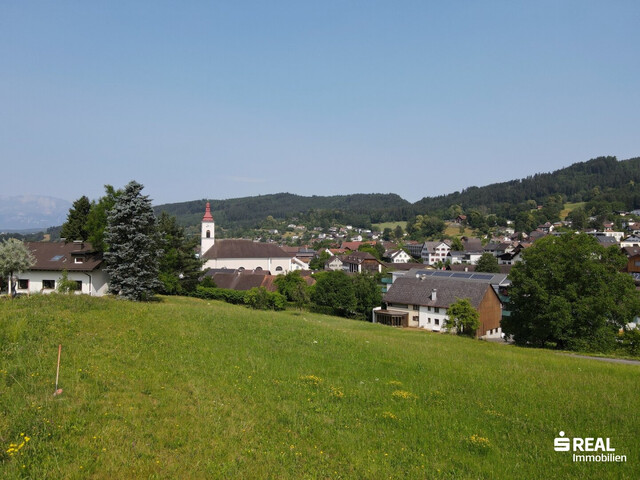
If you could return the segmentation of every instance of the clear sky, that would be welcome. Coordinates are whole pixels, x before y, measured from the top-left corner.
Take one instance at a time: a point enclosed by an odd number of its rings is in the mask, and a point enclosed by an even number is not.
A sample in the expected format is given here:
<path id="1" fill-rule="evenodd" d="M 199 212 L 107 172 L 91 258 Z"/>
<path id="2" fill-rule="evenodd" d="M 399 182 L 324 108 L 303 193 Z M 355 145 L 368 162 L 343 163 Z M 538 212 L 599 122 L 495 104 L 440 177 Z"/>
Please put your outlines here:
<path id="1" fill-rule="evenodd" d="M 104 183 L 120 187 L 135 178 L 156 204 L 208 198 L 217 199 L 282 192 L 315 195 L 395 192 L 410 201 L 559 168 L 605 154 L 623 159 L 640 156 L 640 3 L 636 1 L 543 0 L 539 1 L 277 1 L 20 1 L 0 0 L 0 193 L 5 195 L 38 194 L 73 200 L 84 194 L 93 199 L 102 195 Z"/>

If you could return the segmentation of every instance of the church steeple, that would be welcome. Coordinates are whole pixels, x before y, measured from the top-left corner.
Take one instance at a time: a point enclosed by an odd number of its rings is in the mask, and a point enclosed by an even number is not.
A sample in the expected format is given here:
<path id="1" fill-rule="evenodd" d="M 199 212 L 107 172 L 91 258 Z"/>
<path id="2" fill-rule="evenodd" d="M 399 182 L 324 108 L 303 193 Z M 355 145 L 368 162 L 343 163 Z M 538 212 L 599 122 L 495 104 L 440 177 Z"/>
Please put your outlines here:
<path id="1" fill-rule="evenodd" d="M 207 202 L 204 216 L 202 220 L 204 222 L 213 222 L 214 220 L 211 213 L 210 204 L 211 203 Z"/>
<path id="2" fill-rule="evenodd" d="M 211 211 L 209 202 L 207 202 L 206 205 L 205 213 L 202 220 L 201 235 L 201 243 L 200 256 L 202 257 L 215 243 L 215 223 Z"/>

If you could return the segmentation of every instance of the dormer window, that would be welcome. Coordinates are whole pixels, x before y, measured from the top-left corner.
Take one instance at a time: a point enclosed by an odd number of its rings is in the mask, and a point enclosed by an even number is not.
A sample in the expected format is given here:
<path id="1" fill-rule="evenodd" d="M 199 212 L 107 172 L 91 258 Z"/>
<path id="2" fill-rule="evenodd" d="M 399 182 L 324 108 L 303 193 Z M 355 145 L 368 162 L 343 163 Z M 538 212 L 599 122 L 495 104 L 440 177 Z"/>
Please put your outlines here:
<path id="1" fill-rule="evenodd" d="M 74 257 L 74 263 L 76 264 L 80 264 L 84 263 L 85 258 L 81 256 L 78 256 Z"/>

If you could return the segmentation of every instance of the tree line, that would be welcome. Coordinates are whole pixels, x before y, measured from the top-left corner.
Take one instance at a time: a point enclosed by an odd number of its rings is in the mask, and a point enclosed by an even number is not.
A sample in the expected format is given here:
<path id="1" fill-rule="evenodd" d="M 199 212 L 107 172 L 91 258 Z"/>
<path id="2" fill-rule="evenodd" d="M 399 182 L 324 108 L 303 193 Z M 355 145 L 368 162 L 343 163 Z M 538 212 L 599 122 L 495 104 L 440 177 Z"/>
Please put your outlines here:
<path id="1" fill-rule="evenodd" d="M 103 253 L 106 271 L 110 278 L 110 291 L 123 297 L 135 300 L 147 300 L 156 293 L 173 294 L 186 294 L 195 291 L 201 272 L 202 263 L 195 254 L 199 239 L 187 237 L 183 227 L 178 225 L 176 218 L 164 213 L 157 219 L 148 196 L 142 194 L 143 185 L 133 181 L 117 191 L 112 185 L 106 185 L 104 196 L 92 202 L 85 196 L 74 201 L 59 235 L 66 241 L 82 240 L 90 242 L 95 251 Z"/>
<path id="2" fill-rule="evenodd" d="M 186 295 L 220 299 L 234 303 L 242 303 L 257 309 L 282 309 L 288 301 L 298 307 L 323 308 L 340 315 L 369 318 L 371 309 L 381 303 L 381 295 L 377 279 L 369 275 L 348 276 L 343 272 L 323 272 L 316 274 L 316 284 L 309 288 L 299 272 L 291 272 L 276 279 L 277 292 L 268 292 L 263 287 L 245 292 L 225 291 L 216 287 L 209 278 L 202 279 L 202 261 L 195 256 L 199 238 L 186 238 L 183 227 L 177 224 L 176 218 L 163 211 L 157 220 L 147 196 L 142 194 L 143 185 L 133 181 L 122 189 L 116 190 L 110 186 L 105 187 L 105 196 L 91 203 L 85 196 L 75 201 L 62 228 L 62 233 L 67 240 L 97 241 L 97 250 L 103 252 L 112 293 L 134 300 L 148 300 L 156 293 Z"/>
<path id="3" fill-rule="evenodd" d="M 412 204 L 394 194 L 365 194 L 334 196 L 300 196 L 287 193 L 223 200 L 209 200 L 219 224 L 233 231 L 260 228 L 265 218 L 270 215 L 277 220 L 290 220 L 295 223 L 324 227 L 349 224 L 362 228 L 370 228 L 371 224 L 391 221 L 406 221 L 413 224 L 419 215 L 441 220 L 452 219 L 463 212 L 469 216 L 475 213 L 485 217 L 486 226 L 480 221 L 480 228 L 504 224 L 507 219 L 516 220 L 521 231 L 531 230 L 532 226 L 556 219 L 552 206 L 547 210 L 547 204 L 592 202 L 608 204 L 609 210 L 629 210 L 640 208 L 640 157 L 619 161 L 615 156 L 597 158 L 548 173 L 541 173 L 524 178 L 480 187 L 473 186 L 461 191 L 435 197 L 426 197 Z M 198 226 L 207 200 L 203 200 L 161 205 L 154 208 L 158 215 L 163 211 L 175 216 L 181 226 Z M 544 213 L 530 211 L 540 205 L 544 207 Z"/>

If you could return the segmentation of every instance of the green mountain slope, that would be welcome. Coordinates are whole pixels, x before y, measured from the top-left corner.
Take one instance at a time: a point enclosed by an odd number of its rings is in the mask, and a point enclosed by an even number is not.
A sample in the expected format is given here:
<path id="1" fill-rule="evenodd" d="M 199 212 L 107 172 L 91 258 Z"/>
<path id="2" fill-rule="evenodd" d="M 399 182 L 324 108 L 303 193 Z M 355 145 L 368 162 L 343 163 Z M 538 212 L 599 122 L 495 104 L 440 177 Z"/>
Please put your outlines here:
<path id="1" fill-rule="evenodd" d="M 551 195 L 560 194 L 566 197 L 567 201 L 576 202 L 589 201 L 599 194 L 604 194 L 603 200 L 623 202 L 626 209 L 640 208 L 640 157 L 622 161 L 618 161 L 615 157 L 600 157 L 586 162 L 581 162 L 550 173 L 541 173 L 521 179 L 498 183 L 482 187 L 470 187 L 462 191 L 436 197 L 426 197 L 414 204 L 415 208 L 420 211 L 432 211 L 444 210 L 453 205 L 461 205 L 464 209 L 481 208 L 494 212 L 503 204 L 518 204 L 532 199 L 540 205 L 545 198 Z"/>
<path id="2" fill-rule="evenodd" d="M 348 220 L 352 219 L 356 223 L 393 220 L 396 216 L 405 217 L 411 212 L 411 204 L 396 194 L 358 194 L 338 196 L 303 196 L 286 193 L 273 194 L 224 200 L 209 200 L 216 222 L 226 228 L 237 227 L 256 227 L 269 215 L 277 219 L 282 219 L 306 215 L 315 210 L 332 211 L 335 216 Z M 156 213 L 163 211 L 176 216 L 182 225 L 196 225 L 201 221 L 207 199 L 155 206 Z"/>

